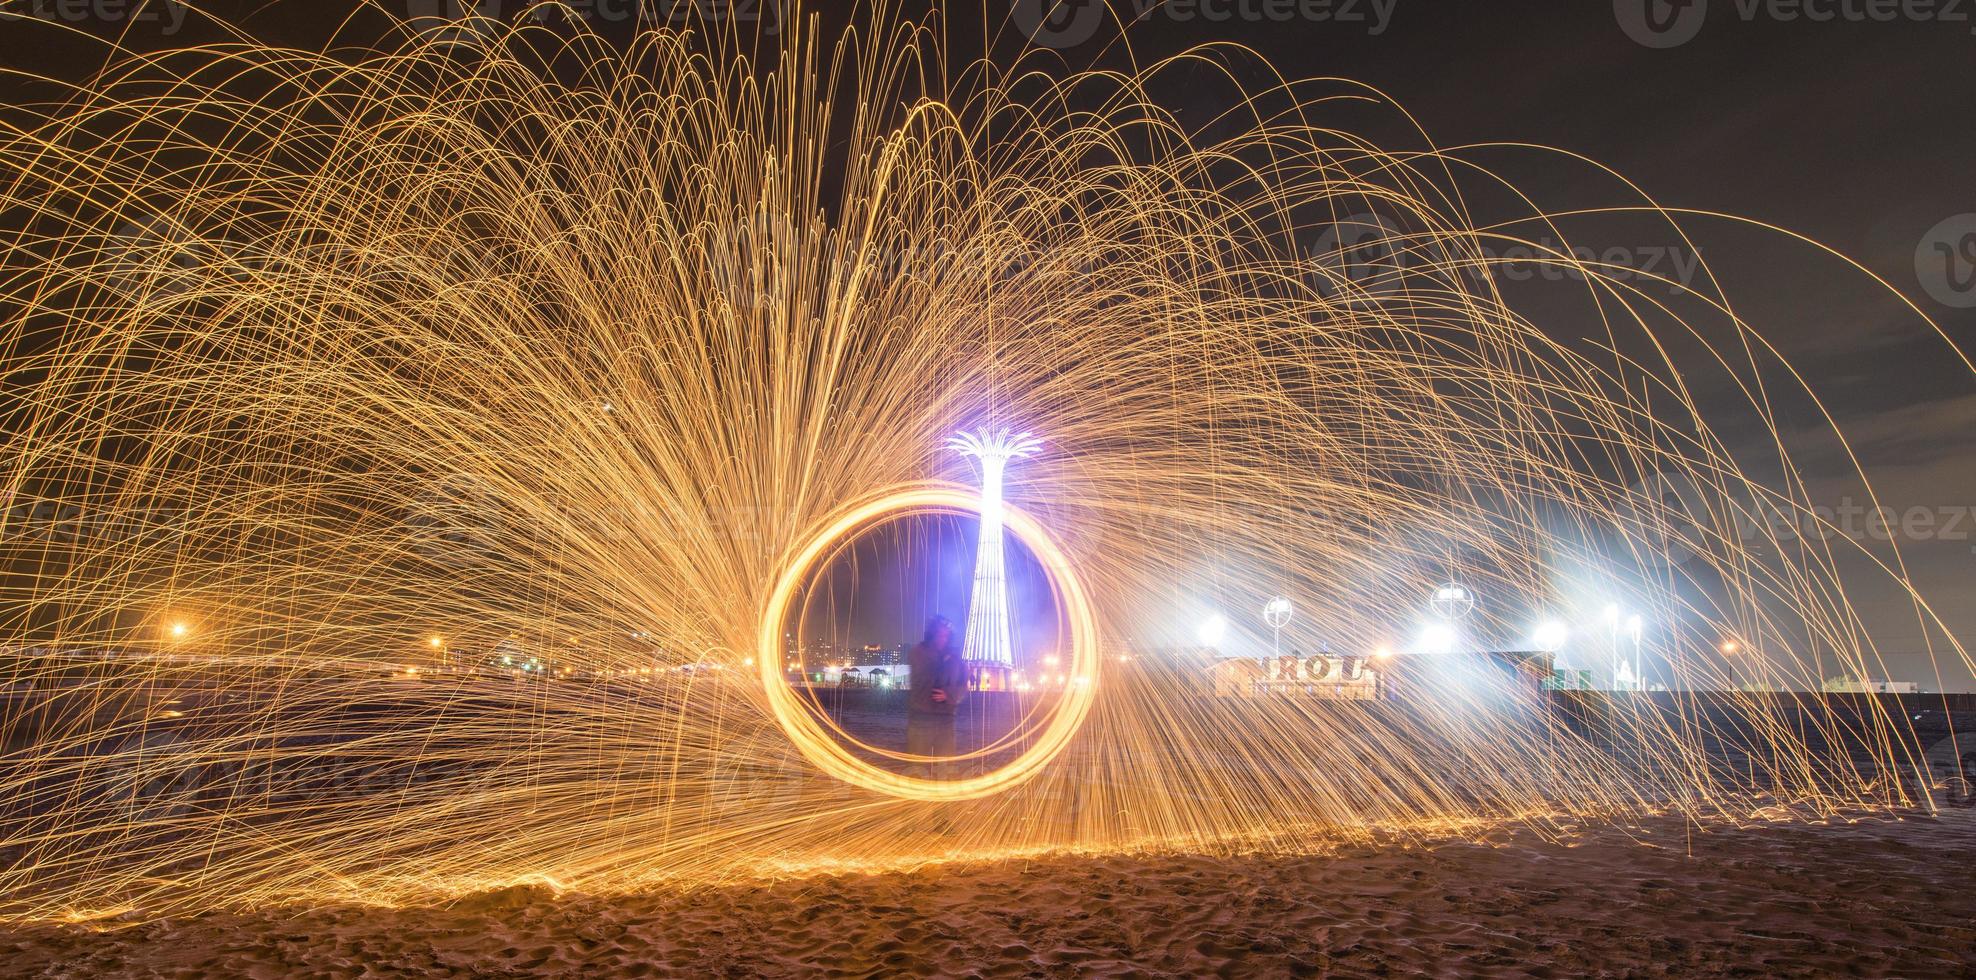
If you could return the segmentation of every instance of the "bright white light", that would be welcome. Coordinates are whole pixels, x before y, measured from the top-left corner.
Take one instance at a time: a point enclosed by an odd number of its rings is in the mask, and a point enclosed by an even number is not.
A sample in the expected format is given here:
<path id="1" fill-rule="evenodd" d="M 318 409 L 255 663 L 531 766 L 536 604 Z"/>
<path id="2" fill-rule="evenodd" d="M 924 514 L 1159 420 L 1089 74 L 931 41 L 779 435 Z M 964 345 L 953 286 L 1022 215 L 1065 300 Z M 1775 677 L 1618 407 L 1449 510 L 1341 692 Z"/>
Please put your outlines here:
<path id="1" fill-rule="evenodd" d="M 1453 627 L 1443 623 L 1432 623 L 1423 628 L 1417 642 L 1417 648 L 1424 653 L 1446 654 L 1453 651 L 1457 641 L 1457 634 Z"/>
<path id="2" fill-rule="evenodd" d="M 1014 661 L 1005 573 L 1002 482 L 1007 460 L 1034 455 L 1042 443 L 1026 433 L 990 432 L 984 429 L 978 433 L 958 433 L 947 441 L 950 448 L 979 460 L 982 474 L 981 505 L 977 560 L 963 647 L 969 659 L 1011 666 Z"/>
<path id="3" fill-rule="evenodd" d="M 1533 632 L 1532 639 L 1533 646 L 1540 652 L 1555 653 L 1564 645 L 1568 638 L 1568 628 L 1562 623 L 1554 620 L 1540 623 Z"/>
<path id="4" fill-rule="evenodd" d="M 1628 632 L 1636 643 L 1641 639 L 1643 628 L 1643 621 L 1640 616 L 1636 615 L 1629 617 L 1626 626 Z"/>
<path id="5" fill-rule="evenodd" d="M 1621 617 L 1621 612 L 1619 606 L 1615 604 L 1610 604 L 1605 607 L 1603 614 L 1604 620 L 1609 624 L 1615 627 L 1619 624 Z"/>
<path id="6" fill-rule="evenodd" d="M 1202 646 L 1218 648 L 1226 638 L 1228 624 L 1226 618 L 1217 613 L 1212 615 L 1199 626 L 1197 637 Z"/>
<path id="7" fill-rule="evenodd" d="M 1291 601 L 1286 597 L 1279 596 L 1271 599 L 1263 608 L 1262 617 L 1265 623 L 1273 629 L 1282 630 L 1293 617 L 1293 609 Z"/>
<path id="8" fill-rule="evenodd" d="M 1474 594 L 1457 583 L 1450 582 L 1441 586 L 1433 593 L 1430 604 L 1436 616 L 1445 621 L 1455 621 L 1463 619 L 1474 609 L 1476 602 Z"/>

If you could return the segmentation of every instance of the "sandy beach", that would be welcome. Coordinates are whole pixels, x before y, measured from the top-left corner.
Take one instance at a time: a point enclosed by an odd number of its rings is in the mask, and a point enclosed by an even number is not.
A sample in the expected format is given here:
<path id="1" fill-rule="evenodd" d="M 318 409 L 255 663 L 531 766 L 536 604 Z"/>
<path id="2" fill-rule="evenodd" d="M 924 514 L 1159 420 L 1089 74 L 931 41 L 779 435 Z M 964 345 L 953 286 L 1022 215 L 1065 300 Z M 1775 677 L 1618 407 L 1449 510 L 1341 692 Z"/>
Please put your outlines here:
<path id="1" fill-rule="evenodd" d="M 958 862 L 897 873 L 834 876 L 604 898 L 519 887 L 472 896 L 447 908 L 269 910 L 137 923 L 15 926 L 0 937 L 0 971 L 12 976 L 743 976 L 935 974 L 997 976 L 1380 975 L 1491 976 L 1966 976 L 1976 971 L 1976 810 L 1896 820 L 1746 826 L 1692 834 L 1678 821 L 1585 829 L 1556 844 L 1519 831 L 1425 848 L 1358 847 L 1320 856 L 1217 858 L 1181 855 L 1065 856 L 1018 862 Z"/>

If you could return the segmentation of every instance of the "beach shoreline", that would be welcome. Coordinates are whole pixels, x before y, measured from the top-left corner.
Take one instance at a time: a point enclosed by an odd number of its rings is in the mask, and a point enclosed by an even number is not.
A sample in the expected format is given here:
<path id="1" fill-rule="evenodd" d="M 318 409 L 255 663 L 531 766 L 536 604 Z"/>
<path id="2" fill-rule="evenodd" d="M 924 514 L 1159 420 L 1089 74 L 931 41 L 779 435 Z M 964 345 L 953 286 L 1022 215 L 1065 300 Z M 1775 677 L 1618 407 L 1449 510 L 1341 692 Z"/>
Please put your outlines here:
<path id="1" fill-rule="evenodd" d="M 445 907 L 276 909 L 128 923 L 14 925 L 0 930 L 0 971 L 12 976 L 350 976 L 397 972 L 435 976 L 736 976 L 933 974 L 999 976 L 1172 976 L 1205 974 L 1510 976 L 1953 975 L 1976 971 L 1976 809 L 1947 809 L 1937 816 L 1753 825 L 1700 832 L 1677 818 L 1588 827 L 1554 841 L 1522 829 L 1415 847 L 1348 846 L 1310 856 L 1068 855 L 1029 860 L 963 861 L 898 872 L 832 875 L 613 896 L 558 895 L 550 886 L 519 886 L 473 895 Z"/>

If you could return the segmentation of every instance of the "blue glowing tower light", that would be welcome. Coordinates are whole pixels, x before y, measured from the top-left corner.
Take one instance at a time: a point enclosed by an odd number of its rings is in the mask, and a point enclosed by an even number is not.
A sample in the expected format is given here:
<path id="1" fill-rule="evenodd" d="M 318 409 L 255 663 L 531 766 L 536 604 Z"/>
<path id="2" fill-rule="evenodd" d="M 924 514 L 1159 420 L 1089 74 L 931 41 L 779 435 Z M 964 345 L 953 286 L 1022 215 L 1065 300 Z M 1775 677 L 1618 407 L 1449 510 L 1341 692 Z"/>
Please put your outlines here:
<path id="1" fill-rule="evenodd" d="M 964 651 L 968 660 L 1013 668 L 1013 651 L 1005 571 L 1002 483 L 1007 461 L 1036 454 L 1042 443 L 1026 433 L 990 432 L 984 429 L 976 433 L 961 432 L 948 440 L 950 448 L 979 460 L 982 475 L 979 544 L 970 607 L 965 630 Z"/>

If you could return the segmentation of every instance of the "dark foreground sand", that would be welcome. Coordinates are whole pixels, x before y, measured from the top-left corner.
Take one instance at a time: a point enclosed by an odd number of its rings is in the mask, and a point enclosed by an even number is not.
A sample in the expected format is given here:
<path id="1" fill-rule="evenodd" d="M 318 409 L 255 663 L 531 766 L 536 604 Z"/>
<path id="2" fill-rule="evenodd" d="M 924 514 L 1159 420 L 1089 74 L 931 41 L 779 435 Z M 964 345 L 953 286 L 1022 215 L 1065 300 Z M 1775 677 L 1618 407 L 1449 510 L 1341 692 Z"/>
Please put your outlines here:
<path id="1" fill-rule="evenodd" d="M 0 972 L 28 976 L 723 976 L 932 973 L 993 976 L 1202 975 L 1834 976 L 1976 976 L 1976 811 L 1958 809 L 1937 819 L 1749 827 L 1688 836 L 1676 822 L 1585 831 L 1567 847 L 1509 833 L 1489 844 L 1454 843 L 1427 849 L 1356 848 L 1321 857 L 1108 857 L 934 867 L 910 873 L 837 877 L 599 900 L 522 887 L 479 896 L 444 910 L 333 909 L 228 915 L 107 927 L 35 926 L 0 932 Z"/>

